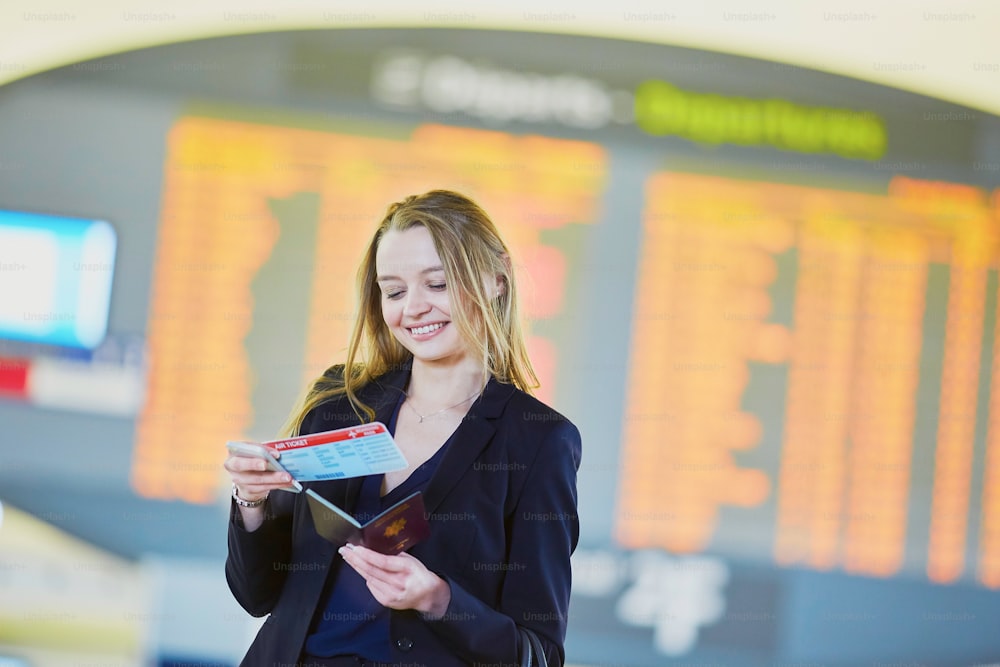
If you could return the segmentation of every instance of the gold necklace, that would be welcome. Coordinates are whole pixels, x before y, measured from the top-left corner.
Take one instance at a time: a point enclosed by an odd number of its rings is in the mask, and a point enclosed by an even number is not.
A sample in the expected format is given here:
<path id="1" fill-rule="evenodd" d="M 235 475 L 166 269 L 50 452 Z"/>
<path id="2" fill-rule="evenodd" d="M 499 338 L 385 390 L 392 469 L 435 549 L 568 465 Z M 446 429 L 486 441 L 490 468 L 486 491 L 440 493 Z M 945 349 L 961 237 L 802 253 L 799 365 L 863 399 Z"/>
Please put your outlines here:
<path id="1" fill-rule="evenodd" d="M 418 423 L 423 423 L 425 419 L 429 418 L 441 413 L 459 406 L 480 395 L 483 390 L 481 389 L 471 396 L 455 404 L 425 415 L 420 414 L 414 407 L 410 401 L 411 396 L 407 393 L 406 396 L 407 400 L 406 403 L 414 414 L 418 416 Z"/>

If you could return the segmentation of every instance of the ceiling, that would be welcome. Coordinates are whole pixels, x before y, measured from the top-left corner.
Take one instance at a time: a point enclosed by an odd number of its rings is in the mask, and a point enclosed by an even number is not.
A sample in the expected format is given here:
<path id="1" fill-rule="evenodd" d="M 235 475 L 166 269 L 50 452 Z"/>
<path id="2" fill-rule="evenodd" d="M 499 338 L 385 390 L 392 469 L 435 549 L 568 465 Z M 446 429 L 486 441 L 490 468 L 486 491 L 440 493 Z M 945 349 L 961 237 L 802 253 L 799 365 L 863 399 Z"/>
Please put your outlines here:
<path id="1" fill-rule="evenodd" d="M 280 30 L 394 27 L 444 27 L 500 29 L 612 37 L 698 48 L 804 66 L 884 84 L 1000 114 L 1000 4 L 994 0 L 836 0 L 771 0 L 750 5 L 733 0 L 701 0 L 697 2 L 626 0 L 592 8 L 567 0 L 507 0 L 504 5 L 441 0 L 416 5 L 406 0 L 340 0 L 282 0 L 281 4 L 264 0 L 157 0 L 91 0 L 84 5 L 73 0 L 5 0 L 0 7 L 0 85 L 41 71 L 138 48 L 209 37 Z"/>

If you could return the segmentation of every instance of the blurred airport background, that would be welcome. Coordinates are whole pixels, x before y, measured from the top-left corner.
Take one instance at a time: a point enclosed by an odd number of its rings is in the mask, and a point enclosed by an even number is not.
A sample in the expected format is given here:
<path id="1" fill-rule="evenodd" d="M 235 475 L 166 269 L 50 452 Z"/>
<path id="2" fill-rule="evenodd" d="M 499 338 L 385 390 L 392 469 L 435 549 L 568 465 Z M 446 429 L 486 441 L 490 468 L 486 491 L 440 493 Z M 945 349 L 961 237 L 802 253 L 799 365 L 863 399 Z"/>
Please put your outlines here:
<path id="1" fill-rule="evenodd" d="M 799 5 L 629 5 L 603 11 L 516 3 L 504 11 L 442 6 L 424 9 L 220 3 L 218 10 L 99 2 L 89 9 L 14 1 L 0 17 L 0 218 L 0 666 L 236 665 L 259 625 L 232 601 L 222 572 L 229 493 L 221 467 L 226 439 L 272 439 L 307 381 L 341 358 L 353 312 L 352 282 L 362 246 L 388 203 L 431 188 L 456 188 L 479 200 L 511 243 L 526 295 L 531 351 L 543 383 L 538 393 L 581 427 L 585 450 L 579 479 L 582 537 L 576 556 L 567 656 L 577 666 L 872 667 L 960 666 L 1000 661 L 1000 328 L 998 290 L 1000 203 L 1000 12 L 987 2 Z"/>

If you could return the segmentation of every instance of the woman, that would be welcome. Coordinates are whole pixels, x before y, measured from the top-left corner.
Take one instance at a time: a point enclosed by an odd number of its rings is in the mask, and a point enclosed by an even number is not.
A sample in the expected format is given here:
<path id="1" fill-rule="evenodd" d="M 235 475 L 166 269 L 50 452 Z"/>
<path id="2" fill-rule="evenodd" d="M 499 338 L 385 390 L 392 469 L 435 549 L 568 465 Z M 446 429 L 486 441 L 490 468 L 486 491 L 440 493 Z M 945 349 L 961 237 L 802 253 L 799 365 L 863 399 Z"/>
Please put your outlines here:
<path id="1" fill-rule="evenodd" d="M 232 456 L 224 463 L 234 483 L 226 576 L 235 598 L 253 616 L 269 615 L 242 664 L 376 665 L 384 663 L 441 667 L 496 664 L 517 665 L 521 648 L 520 625 L 538 634 L 550 665 L 562 665 L 570 582 L 570 557 L 578 541 L 576 474 L 582 453 L 579 432 L 569 421 L 525 392 L 537 384 L 519 328 L 516 287 L 507 250 L 486 213 L 469 199 L 450 191 L 434 191 L 391 205 L 373 237 L 357 274 L 360 305 L 344 365 L 332 367 L 315 383 L 287 429 L 289 435 L 318 432 L 374 420 L 388 424 L 409 465 L 406 470 L 368 477 L 306 484 L 363 521 L 416 490 L 422 490 L 432 535 L 400 555 L 388 556 L 359 546 L 336 549 L 315 532 L 304 495 L 273 491 L 288 484 L 285 474 L 265 471 L 262 459 Z"/>

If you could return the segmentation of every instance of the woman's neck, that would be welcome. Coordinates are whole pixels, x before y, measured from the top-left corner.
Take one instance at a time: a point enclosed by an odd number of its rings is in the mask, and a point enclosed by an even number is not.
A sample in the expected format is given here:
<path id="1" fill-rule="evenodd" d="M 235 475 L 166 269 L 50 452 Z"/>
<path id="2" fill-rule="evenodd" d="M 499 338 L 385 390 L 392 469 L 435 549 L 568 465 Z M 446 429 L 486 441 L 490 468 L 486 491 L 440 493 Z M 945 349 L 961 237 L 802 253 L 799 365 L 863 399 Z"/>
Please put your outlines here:
<path id="1" fill-rule="evenodd" d="M 476 395 L 483 389 L 488 379 L 487 373 L 481 364 L 465 360 L 457 364 L 446 365 L 424 362 L 415 359 L 412 366 L 411 375 L 407 393 L 409 397 L 414 398 L 427 408 L 437 404 L 451 404 Z"/>

